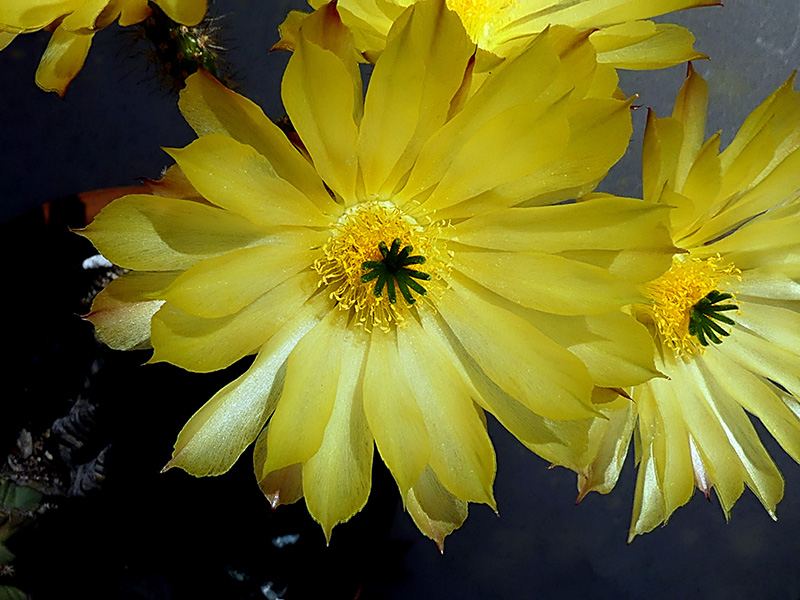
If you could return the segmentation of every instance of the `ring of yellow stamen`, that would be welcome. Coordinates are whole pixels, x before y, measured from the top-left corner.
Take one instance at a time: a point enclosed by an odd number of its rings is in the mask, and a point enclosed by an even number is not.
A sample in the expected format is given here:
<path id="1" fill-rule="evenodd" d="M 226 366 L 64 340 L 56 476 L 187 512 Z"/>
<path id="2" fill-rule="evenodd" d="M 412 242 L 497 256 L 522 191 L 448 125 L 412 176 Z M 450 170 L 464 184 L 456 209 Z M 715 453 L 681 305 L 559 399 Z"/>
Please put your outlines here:
<path id="1" fill-rule="evenodd" d="M 382 245 L 412 246 L 414 255 L 425 259 L 414 261 L 429 278 L 425 280 L 425 294 L 417 296 L 433 307 L 446 288 L 446 277 L 450 270 L 449 255 L 443 240 L 439 239 L 442 225 L 424 220 L 419 221 L 389 201 L 371 201 L 352 206 L 332 227 L 332 234 L 323 247 L 323 256 L 314 262 L 314 268 L 320 276 L 320 286 L 327 286 L 330 290 L 329 295 L 341 310 L 353 311 L 354 321 L 362 325 L 369 331 L 376 326 L 385 331 L 394 326 L 403 326 L 414 302 L 398 301 L 394 294 L 376 294 L 376 282 L 366 275 L 365 263 L 376 264 L 386 259 L 381 250 Z"/>
<path id="2" fill-rule="evenodd" d="M 739 270 L 732 264 L 723 265 L 721 257 L 715 256 L 704 259 L 692 258 L 685 255 L 675 255 L 670 270 L 647 285 L 647 296 L 654 301 L 648 309 L 663 342 L 675 351 L 676 355 L 702 353 L 705 346 L 692 330 L 697 328 L 691 326 L 693 310 L 712 293 L 719 292 L 734 279 L 739 279 Z M 729 292 L 723 294 L 729 298 L 734 298 Z"/>

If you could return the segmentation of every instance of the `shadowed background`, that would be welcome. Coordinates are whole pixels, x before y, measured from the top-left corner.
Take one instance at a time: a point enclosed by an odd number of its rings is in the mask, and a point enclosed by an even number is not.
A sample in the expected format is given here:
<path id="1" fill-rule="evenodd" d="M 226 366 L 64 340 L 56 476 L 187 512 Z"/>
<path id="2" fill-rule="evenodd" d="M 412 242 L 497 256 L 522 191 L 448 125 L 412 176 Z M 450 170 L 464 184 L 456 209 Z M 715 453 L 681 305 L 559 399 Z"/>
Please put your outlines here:
<path id="1" fill-rule="evenodd" d="M 95 348 L 90 327 L 75 317 L 84 287 L 79 263 L 92 249 L 64 228 L 42 232 L 27 217 L 8 220 L 43 204 L 90 189 L 130 185 L 139 177 L 157 177 L 170 160 L 158 147 L 186 145 L 194 136 L 177 111 L 176 97 L 158 86 L 142 52 L 128 32 L 113 27 L 98 34 L 84 68 L 62 100 L 35 87 L 32 76 L 48 38 L 46 33 L 22 36 L 0 54 L 0 218 L 7 279 L 4 283 L 5 345 L 14 357 L 6 360 L 0 429 L 0 457 L 12 450 L 18 429 L 41 430 L 67 410 L 99 353 L 105 366 L 92 380 L 92 396 L 102 398 L 97 435 L 112 446 L 104 488 L 86 498 L 66 501 L 8 544 L 17 555 L 17 583 L 41 599 L 68 597 L 143 598 L 363 598 L 589 598 L 671 600 L 678 598 L 800 600 L 800 468 L 756 425 L 786 479 L 785 499 L 778 507 L 779 522 L 774 523 L 749 491 L 744 492 L 727 525 L 714 495 L 707 503 L 699 492 L 667 525 L 626 545 L 635 477 L 631 453 L 616 490 L 610 496 L 591 495 L 575 508 L 575 477 L 565 469 L 551 469 L 489 419 L 498 459 L 496 490 L 500 518 L 485 506 L 473 506 L 465 525 L 447 539 L 444 557 L 417 530 L 398 504 L 392 480 L 379 468 L 368 508 L 349 523 L 335 528 L 330 548 L 302 505 L 271 510 L 252 479 L 249 450 L 229 475 L 196 480 L 179 471 L 158 474 L 183 423 L 232 373 L 193 376 L 166 365 L 140 366 L 147 354 L 121 355 Z M 709 135 L 722 128 L 725 146 L 746 116 L 800 65 L 800 6 L 796 0 L 730 1 L 726 6 L 696 9 L 662 19 L 688 26 L 698 38 L 696 48 L 712 57 L 694 65 L 710 86 Z M 290 8 L 307 8 L 298 0 L 217 0 L 211 11 L 219 16 L 236 87 L 275 119 L 283 115 L 278 88 L 288 54 L 267 52 L 277 38 L 277 26 Z M 639 93 L 631 150 L 601 185 L 601 190 L 633 197 L 641 193 L 640 147 L 647 107 L 667 116 L 686 71 L 683 66 L 657 72 L 621 73 L 621 86 L 627 94 Z"/>

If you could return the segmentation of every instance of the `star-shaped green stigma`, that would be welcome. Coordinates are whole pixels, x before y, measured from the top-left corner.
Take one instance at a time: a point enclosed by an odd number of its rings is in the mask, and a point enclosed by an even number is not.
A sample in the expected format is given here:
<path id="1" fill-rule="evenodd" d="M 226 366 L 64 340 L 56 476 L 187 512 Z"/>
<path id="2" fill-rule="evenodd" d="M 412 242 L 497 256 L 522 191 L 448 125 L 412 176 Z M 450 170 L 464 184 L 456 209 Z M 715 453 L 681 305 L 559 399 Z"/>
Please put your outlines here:
<path id="1" fill-rule="evenodd" d="M 401 242 L 400 238 L 394 238 L 390 250 L 385 242 L 381 241 L 378 246 L 383 257 L 382 261 L 366 261 L 362 263 L 362 268 L 370 271 L 361 277 L 361 281 L 365 283 L 377 279 L 374 290 L 375 296 L 381 297 L 384 286 L 387 288 L 387 293 L 390 303 L 394 304 L 396 300 L 395 281 L 408 305 L 414 305 L 416 300 L 411 294 L 411 289 L 421 295 L 426 295 L 426 289 L 413 279 L 430 280 L 430 274 L 406 268 L 410 265 L 426 263 L 425 256 L 409 256 L 414 248 L 409 245 L 400 249 Z"/>
<path id="2" fill-rule="evenodd" d="M 728 336 L 731 334 L 713 321 L 715 320 L 732 326 L 736 323 L 728 317 L 720 313 L 725 311 L 738 310 L 738 306 L 733 304 L 718 305 L 718 303 L 732 298 L 733 295 L 713 290 L 693 306 L 691 310 L 688 332 L 696 337 L 703 346 L 708 346 L 709 340 L 716 344 L 720 344 L 722 340 L 719 336 Z"/>

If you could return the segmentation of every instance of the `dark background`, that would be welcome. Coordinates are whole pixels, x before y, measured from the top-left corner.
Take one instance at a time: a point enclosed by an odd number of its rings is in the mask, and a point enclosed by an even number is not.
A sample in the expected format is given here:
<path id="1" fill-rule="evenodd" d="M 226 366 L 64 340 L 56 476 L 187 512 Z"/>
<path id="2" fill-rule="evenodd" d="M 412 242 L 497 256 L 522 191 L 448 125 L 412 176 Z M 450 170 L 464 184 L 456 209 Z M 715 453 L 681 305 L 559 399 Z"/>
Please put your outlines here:
<path id="1" fill-rule="evenodd" d="M 110 352 L 95 345 L 90 327 L 75 316 L 91 280 L 79 263 L 92 249 L 65 230 L 79 219 L 67 197 L 84 190 L 134 184 L 137 177 L 156 177 L 169 160 L 158 146 L 185 146 L 194 136 L 177 111 L 176 97 L 157 85 L 143 51 L 129 33 L 114 27 L 97 35 L 86 65 L 63 100 L 36 88 L 32 77 L 48 35 L 23 35 L 0 54 L 0 219 L 5 283 L 2 303 L 6 352 L 0 421 L 0 456 L 11 451 L 20 427 L 41 433 L 82 394 L 98 402 L 97 426 L 86 445 L 89 454 L 111 443 L 103 489 L 84 498 L 64 500 L 8 543 L 17 556 L 15 583 L 37 598 L 331 598 L 498 598 L 721 599 L 800 600 L 800 468 L 764 433 L 766 443 L 786 478 L 785 500 L 778 506 L 779 521 L 775 524 L 748 490 L 738 502 L 727 525 L 715 497 L 707 503 L 700 493 L 664 527 L 626 544 L 635 476 L 630 456 L 617 488 L 610 496 L 591 495 L 575 508 L 575 478 L 569 471 L 548 467 L 493 422 L 489 424 L 498 454 L 496 494 L 501 516 L 475 505 L 465 525 L 447 539 L 444 557 L 417 530 L 399 505 L 395 488 L 383 469 L 376 469 L 373 493 L 366 510 L 334 533 L 328 549 L 320 528 L 309 519 L 302 504 L 272 512 L 253 480 L 248 451 L 228 475 L 197 480 L 177 471 L 159 474 L 180 428 L 197 408 L 236 373 L 191 375 L 166 365 L 142 366 L 147 354 Z M 800 8 L 796 0 L 730 1 L 726 6 L 691 10 L 667 19 L 690 27 L 698 39 L 696 47 L 713 58 L 695 64 L 710 86 L 709 134 L 722 128 L 725 145 L 749 113 L 800 64 Z M 283 115 L 278 89 L 287 54 L 266 52 L 277 39 L 277 26 L 290 7 L 305 8 L 298 0 L 218 0 L 211 10 L 220 15 L 234 82 L 272 118 Z M 669 113 L 686 69 L 680 66 L 660 72 L 621 73 L 621 87 L 662 116 Z M 641 193 L 639 151 L 646 111 L 638 110 L 631 150 L 601 186 L 605 191 L 634 196 Z M 48 227 L 34 207 L 60 200 Z M 281 548 L 273 541 L 286 534 L 300 534 L 296 541 Z"/>

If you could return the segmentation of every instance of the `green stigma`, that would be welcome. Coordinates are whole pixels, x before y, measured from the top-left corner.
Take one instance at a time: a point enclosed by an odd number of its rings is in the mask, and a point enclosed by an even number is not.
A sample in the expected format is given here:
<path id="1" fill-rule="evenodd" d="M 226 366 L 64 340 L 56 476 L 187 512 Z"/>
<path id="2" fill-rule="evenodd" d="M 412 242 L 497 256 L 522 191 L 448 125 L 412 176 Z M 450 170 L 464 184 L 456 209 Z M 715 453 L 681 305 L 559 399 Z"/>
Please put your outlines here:
<path id="1" fill-rule="evenodd" d="M 720 336 L 725 337 L 731 335 L 718 324 L 714 320 L 733 326 L 736 322 L 721 313 L 725 311 L 738 310 L 738 306 L 733 304 L 718 305 L 719 303 L 732 298 L 731 294 L 721 292 L 714 289 L 692 307 L 689 320 L 688 332 L 696 337 L 702 346 L 708 346 L 709 341 L 719 345 L 722 341 Z"/>
<path id="2" fill-rule="evenodd" d="M 411 294 L 411 289 L 421 295 L 426 295 L 427 290 L 414 279 L 430 280 L 430 274 L 406 268 L 410 265 L 426 263 L 424 255 L 410 256 L 413 247 L 409 245 L 400 249 L 401 242 L 400 238 L 394 238 L 390 249 L 384 241 L 379 242 L 379 249 L 384 260 L 376 261 L 366 261 L 362 263 L 362 268 L 370 271 L 361 277 L 361 281 L 365 283 L 377 279 L 374 290 L 375 296 L 380 297 L 385 286 L 389 300 L 392 304 L 396 303 L 396 296 L 395 281 L 403 297 L 409 305 L 415 304 L 416 300 Z"/>

